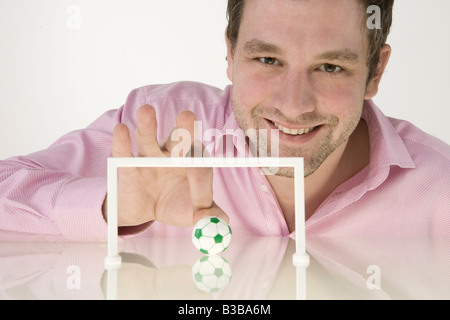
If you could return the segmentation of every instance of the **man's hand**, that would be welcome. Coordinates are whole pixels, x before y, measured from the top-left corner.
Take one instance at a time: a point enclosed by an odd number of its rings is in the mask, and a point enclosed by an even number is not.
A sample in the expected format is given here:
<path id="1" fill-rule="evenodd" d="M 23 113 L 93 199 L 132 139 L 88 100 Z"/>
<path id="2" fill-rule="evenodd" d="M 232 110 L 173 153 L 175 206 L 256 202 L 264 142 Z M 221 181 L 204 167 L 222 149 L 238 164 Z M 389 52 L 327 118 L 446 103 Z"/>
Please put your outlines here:
<path id="1" fill-rule="evenodd" d="M 213 168 L 207 167 L 203 168 L 119 168 L 118 175 L 118 226 L 135 226 L 153 221 L 157 221 L 166 224 L 184 227 L 193 225 L 204 216 L 217 216 L 228 222 L 228 217 L 213 201 Z M 135 135 L 138 147 L 138 157 L 171 157 L 173 152 L 180 149 L 173 149 L 178 143 L 169 136 L 163 146 L 160 146 L 157 140 L 157 124 L 155 111 L 152 106 L 144 105 L 137 111 L 137 128 Z M 113 130 L 113 157 L 132 157 L 130 132 L 125 124 L 119 124 Z M 190 134 L 191 144 L 195 143 L 194 127 L 195 115 L 189 111 L 184 111 L 179 113 L 176 119 L 176 127 L 172 133 L 176 130 L 184 130 Z M 103 208 L 103 214 L 106 220 L 106 204 Z"/>

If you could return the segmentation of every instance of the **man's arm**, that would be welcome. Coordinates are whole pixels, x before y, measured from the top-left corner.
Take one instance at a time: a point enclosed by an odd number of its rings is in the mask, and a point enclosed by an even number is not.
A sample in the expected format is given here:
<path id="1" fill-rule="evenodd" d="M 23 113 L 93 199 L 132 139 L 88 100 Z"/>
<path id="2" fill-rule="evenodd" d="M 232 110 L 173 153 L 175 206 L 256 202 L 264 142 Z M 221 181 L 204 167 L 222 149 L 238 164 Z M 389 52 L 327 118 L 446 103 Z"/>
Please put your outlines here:
<path id="1" fill-rule="evenodd" d="M 56 235 L 68 240 L 106 240 L 106 223 L 102 215 L 102 205 L 106 195 L 107 184 L 106 179 L 107 163 L 106 158 L 111 156 L 112 132 L 115 125 L 121 121 L 125 106 L 117 110 L 111 110 L 107 112 L 85 129 L 72 132 L 60 138 L 47 149 L 25 156 L 14 157 L 0 162 L 0 229 L 15 232 Z M 133 91 L 129 96 L 126 105 L 135 103 L 137 92 Z"/>
<path id="2" fill-rule="evenodd" d="M 112 156 L 117 157 L 151 157 L 172 156 L 173 150 L 178 141 L 172 141 L 167 125 L 162 129 L 163 135 L 169 135 L 161 147 L 157 138 L 157 112 L 151 105 L 146 105 L 141 91 L 137 89 L 130 94 L 124 106 L 118 110 L 112 110 L 108 112 L 84 130 L 75 131 L 61 138 L 47 149 L 24 157 L 17 157 L 0 162 L 0 229 L 8 231 L 58 235 L 65 239 L 91 241 L 107 239 L 106 193 L 107 189 L 107 158 Z M 128 234 L 143 231 L 155 221 L 176 226 L 192 226 L 197 220 L 206 215 L 214 215 L 228 221 L 228 217 L 212 200 L 212 168 L 119 168 L 118 173 L 119 180 L 118 191 L 118 218 L 120 234 Z M 183 110 L 184 104 L 180 102 L 180 107 L 170 110 L 158 108 L 158 113 L 164 112 L 164 117 L 176 117 L 176 126 L 170 130 L 183 130 L 189 133 L 189 140 L 194 139 L 194 114 L 190 111 Z M 165 90 L 162 96 L 171 95 Z M 159 105 L 165 108 L 166 104 Z"/>

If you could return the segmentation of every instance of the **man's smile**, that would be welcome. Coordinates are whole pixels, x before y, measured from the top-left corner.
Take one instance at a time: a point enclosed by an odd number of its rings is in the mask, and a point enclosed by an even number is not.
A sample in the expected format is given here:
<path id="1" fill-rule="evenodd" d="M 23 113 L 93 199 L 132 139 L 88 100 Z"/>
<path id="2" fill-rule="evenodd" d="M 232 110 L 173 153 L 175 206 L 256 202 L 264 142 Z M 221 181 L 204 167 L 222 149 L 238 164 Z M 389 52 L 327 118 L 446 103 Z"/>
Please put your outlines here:
<path id="1" fill-rule="evenodd" d="M 282 124 L 275 122 L 273 122 L 273 125 L 279 129 L 281 131 L 286 134 L 293 135 L 293 136 L 302 135 L 306 134 L 312 131 L 318 127 L 299 128 L 290 128 L 282 125 Z"/>

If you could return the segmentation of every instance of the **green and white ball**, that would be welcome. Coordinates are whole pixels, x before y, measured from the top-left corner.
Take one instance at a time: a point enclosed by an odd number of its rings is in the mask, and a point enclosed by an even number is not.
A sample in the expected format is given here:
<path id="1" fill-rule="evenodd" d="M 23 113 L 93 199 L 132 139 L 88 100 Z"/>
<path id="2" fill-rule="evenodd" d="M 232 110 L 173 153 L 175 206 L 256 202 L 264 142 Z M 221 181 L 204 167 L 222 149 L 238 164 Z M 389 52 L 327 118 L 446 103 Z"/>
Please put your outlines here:
<path id="1" fill-rule="evenodd" d="M 192 241 L 195 247 L 201 252 L 208 255 L 215 255 L 220 253 L 226 250 L 230 243 L 232 234 L 231 229 L 227 223 L 223 220 L 217 217 L 204 217 L 197 222 L 194 227 L 192 235 Z"/>
<path id="2" fill-rule="evenodd" d="M 193 265 L 192 269 L 192 273 L 193 279 L 195 284 L 198 289 L 204 292 L 210 293 L 214 293 L 219 291 L 225 288 L 230 283 L 232 274 L 231 272 L 231 268 L 227 260 L 220 256 L 214 255 L 206 255 L 208 256 L 203 256 Z"/>

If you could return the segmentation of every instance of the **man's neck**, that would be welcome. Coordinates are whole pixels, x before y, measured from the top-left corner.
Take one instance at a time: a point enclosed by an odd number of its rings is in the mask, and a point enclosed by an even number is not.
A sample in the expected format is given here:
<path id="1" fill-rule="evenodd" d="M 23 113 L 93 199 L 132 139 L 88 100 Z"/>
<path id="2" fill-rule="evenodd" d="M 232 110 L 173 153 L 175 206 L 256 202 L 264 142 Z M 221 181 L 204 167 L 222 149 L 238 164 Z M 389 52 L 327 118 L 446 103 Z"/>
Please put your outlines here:
<path id="1" fill-rule="evenodd" d="M 330 194 L 341 184 L 353 176 L 362 169 L 369 163 L 370 155 L 368 130 L 365 121 L 361 121 L 347 142 L 338 147 L 323 163 L 315 173 L 305 178 L 305 220 L 309 219 Z M 295 230 L 294 201 L 294 179 L 270 175 L 267 177 L 276 195 L 290 231 Z"/>

